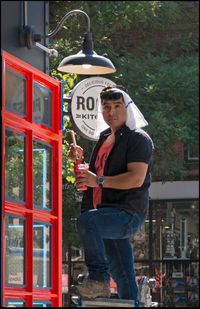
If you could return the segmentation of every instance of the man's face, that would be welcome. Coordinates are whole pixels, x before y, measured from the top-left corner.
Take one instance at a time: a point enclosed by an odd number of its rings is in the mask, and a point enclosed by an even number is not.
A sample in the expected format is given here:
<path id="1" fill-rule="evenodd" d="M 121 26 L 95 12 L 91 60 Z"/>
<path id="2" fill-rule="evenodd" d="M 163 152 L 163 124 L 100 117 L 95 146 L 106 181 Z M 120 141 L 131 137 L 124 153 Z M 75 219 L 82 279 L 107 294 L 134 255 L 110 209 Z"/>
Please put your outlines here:
<path id="1" fill-rule="evenodd" d="M 102 109 L 102 113 L 104 120 L 110 127 L 113 131 L 116 131 L 117 130 L 125 124 L 127 116 L 127 112 L 122 96 L 120 99 L 114 100 L 103 100 L 101 104 Z"/>

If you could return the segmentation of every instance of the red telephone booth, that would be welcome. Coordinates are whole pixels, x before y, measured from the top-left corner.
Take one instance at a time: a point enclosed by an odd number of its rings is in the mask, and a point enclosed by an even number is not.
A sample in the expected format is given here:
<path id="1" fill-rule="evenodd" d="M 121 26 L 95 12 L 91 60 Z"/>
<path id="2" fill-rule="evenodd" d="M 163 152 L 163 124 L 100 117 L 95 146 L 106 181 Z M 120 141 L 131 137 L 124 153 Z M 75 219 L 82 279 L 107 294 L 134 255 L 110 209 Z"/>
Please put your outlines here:
<path id="1" fill-rule="evenodd" d="M 2 192 L 3 197 L 2 206 L 2 216 L 3 220 L 2 235 L 3 252 L 2 257 L 2 282 L 3 306 L 46 307 L 62 307 L 62 237 L 61 232 L 62 226 L 62 149 L 61 120 L 62 116 L 61 83 L 10 54 L 2 52 L 3 76 L 2 130 L 3 166 Z"/>

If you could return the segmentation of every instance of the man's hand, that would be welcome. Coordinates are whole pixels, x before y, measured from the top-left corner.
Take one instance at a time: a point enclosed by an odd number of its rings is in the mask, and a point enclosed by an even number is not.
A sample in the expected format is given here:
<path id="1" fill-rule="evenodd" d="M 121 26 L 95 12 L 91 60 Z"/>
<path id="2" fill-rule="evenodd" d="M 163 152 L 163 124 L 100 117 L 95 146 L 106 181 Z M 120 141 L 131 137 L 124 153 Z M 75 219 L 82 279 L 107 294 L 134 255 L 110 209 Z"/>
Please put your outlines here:
<path id="1" fill-rule="evenodd" d="M 97 180 L 96 182 L 97 178 L 96 174 L 95 174 L 90 171 L 85 171 L 87 172 L 83 172 L 80 174 L 76 175 L 76 186 L 77 190 L 80 186 L 85 185 L 87 185 L 89 187 L 98 187 Z"/>

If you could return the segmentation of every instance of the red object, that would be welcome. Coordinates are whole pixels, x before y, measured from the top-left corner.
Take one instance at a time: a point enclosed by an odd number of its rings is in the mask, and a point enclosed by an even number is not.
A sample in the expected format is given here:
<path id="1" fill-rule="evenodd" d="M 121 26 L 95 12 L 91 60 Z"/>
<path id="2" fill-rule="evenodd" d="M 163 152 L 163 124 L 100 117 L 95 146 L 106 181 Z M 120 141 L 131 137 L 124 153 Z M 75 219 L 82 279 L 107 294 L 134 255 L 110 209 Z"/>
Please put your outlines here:
<path id="1" fill-rule="evenodd" d="M 110 283 L 110 289 L 112 294 L 117 294 L 117 286 L 115 282 L 111 276 Z"/>
<path id="2" fill-rule="evenodd" d="M 74 173 L 77 175 L 81 174 L 83 172 L 87 171 L 89 167 L 87 163 L 83 163 L 81 164 L 74 164 Z M 86 185 L 82 185 L 84 186 L 81 186 L 76 190 L 81 191 L 87 190 L 88 187 Z"/>
<path id="3" fill-rule="evenodd" d="M 68 280 L 68 274 L 62 274 L 62 293 L 67 293 L 68 291 L 68 282 L 69 278 Z"/>
<path id="4" fill-rule="evenodd" d="M 6 306 L 6 301 L 23 301 L 25 307 L 32 307 L 34 302 L 45 302 L 50 303 L 52 307 L 62 307 L 62 146 L 61 113 L 62 109 L 61 102 L 61 83 L 59 82 L 7 52 L 2 51 L 2 76 L 3 80 L 2 95 L 2 146 L 3 150 L 2 161 L 2 244 L 3 252 L 1 261 L 3 273 L 1 278 L 3 306 Z M 16 136 L 23 137 L 24 171 L 23 177 L 24 181 L 24 201 L 13 198 L 8 198 L 8 169 L 9 161 L 7 152 L 9 153 L 10 146 L 6 147 L 6 141 L 8 137 L 7 132 L 12 132 L 15 141 L 17 141 Z M 34 193 L 36 189 L 34 183 L 34 141 L 40 145 L 44 145 L 43 154 L 39 148 L 38 157 L 44 155 L 42 171 L 38 169 L 39 173 L 43 174 L 43 189 L 45 193 L 40 193 L 45 203 L 49 199 L 50 207 L 45 208 L 44 206 L 36 207 L 34 204 Z M 17 255 L 17 248 L 24 248 L 24 270 L 16 269 L 16 273 L 20 271 L 26 278 L 20 280 L 25 283 L 10 284 L 8 278 L 12 275 L 10 267 L 14 267 L 14 263 L 9 262 L 9 254 L 8 246 Z M 24 223 L 23 235 L 24 239 L 24 243 L 15 245 L 8 241 L 10 236 L 6 235 L 6 228 L 11 230 L 6 220 L 6 216 L 14 222 L 15 218 L 21 218 Z M 42 251 L 50 256 L 44 257 L 35 257 L 34 236 L 34 232 L 40 224 L 43 228 L 42 232 L 43 238 Z M 34 270 L 35 264 L 38 260 L 43 258 L 45 263 L 42 275 L 44 279 L 38 288 L 34 282 L 42 273 L 38 270 Z M 36 112 L 41 113 L 41 106 L 43 109 L 42 114 L 43 120 L 47 117 L 49 112 L 49 123 L 44 121 L 37 121 Z M 46 170 L 47 163 L 44 162 L 48 162 L 48 166 L 51 177 L 50 185 L 45 178 L 48 174 Z M 34 94 L 39 88 L 41 92 L 41 96 L 34 100 Z M 49 250 L 45 248 L 44 240 L 49 241 L 50 245 Z M 21 105 L 24 106 L 24 113 L 21 113 Z M 44 107 L 46 103 L 47 99 L 48 112 Z M 46 197 L 46 192 L 50 192 L 49 197 Z M 46 267 L 50 260 L 50 268 Z M 8 102 L 14 109 L 8 107 Z M 18 226 L 21 230 L 23 226 L 19 224 Z M 50 154 L 49 159 L 44 156 Z M 17 189 L 11 187 L 12 192 Z M 22 156 L 18 150 L 18 156 Z M 16 166 L 16 174 L 20 172 L 18 171 Z M 38 110 L 34 110 L 37 106 Z"/>
<path id="5" fill-rule="evenodd" d="M 158 289 L 162 288 L 165 278 L 165 273 L 162 273 L 160 269 L 161 268 L 155 268 L 155 276 L 156 284 L 155 288 Z"/>

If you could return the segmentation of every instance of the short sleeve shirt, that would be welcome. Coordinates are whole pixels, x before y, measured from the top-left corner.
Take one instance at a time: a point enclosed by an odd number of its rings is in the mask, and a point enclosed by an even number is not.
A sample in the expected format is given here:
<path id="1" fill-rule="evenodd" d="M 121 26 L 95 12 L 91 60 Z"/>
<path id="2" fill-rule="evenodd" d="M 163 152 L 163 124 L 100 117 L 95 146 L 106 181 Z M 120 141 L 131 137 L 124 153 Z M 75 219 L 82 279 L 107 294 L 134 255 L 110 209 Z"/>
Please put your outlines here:
<path id="1" fill-rule="evenodd" d="M 99 151 L 96 158 L 95 165 L 96 172 L 97 176 L 100 176 L 104 174 L 104 169 L 106 160 L 113 146 L 113 144 L 107 145 L 104 143 L 99 150 Z M 97 204 L 101 204 L 102 193 L 102 189 L 100 187 L 96 187 L 94 188 L 93 189 L 93 207 L 96 208 Z"/>

